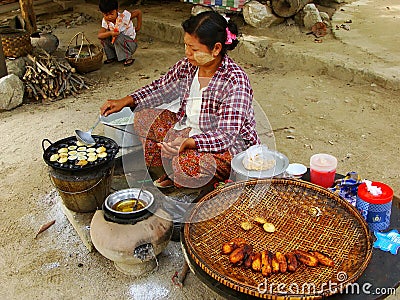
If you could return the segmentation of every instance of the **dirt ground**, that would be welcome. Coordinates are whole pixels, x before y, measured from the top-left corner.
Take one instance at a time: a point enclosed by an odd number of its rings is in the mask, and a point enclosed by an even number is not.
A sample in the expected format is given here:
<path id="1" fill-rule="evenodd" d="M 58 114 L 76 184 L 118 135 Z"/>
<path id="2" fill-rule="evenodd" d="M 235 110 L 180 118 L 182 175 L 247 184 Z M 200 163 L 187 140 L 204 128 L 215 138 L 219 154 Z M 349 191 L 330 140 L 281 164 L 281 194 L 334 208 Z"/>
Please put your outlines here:
<path id="1" fill-rule="evenodd" d="M 0 126 L 2 142 L 0 161 L 0 199 L 1 203 L 0 238 L 0 299 L 7 299 L 93 299 L 98 298 L 117 299 L 194 299 L 193 295 L 179 294 L 175 291 L 167 292 L 163 283 L 143 283 L 141 294 L 129 294 L 130 280 L 113 269 L 112 263 L 97 253 L 88 252 L 54 200 L 54 190 L 50 182 L 47 168 L 43 160 L 41 142 L 46 138 L 55 141 L 73 135 L 75 129 L 89 129 L 94 123 L 99 113 L 99 107 L 107 99 L 121 97 L 161 75 L 180 58 L 184 55 L 183 45 L 157 42 L 144 32 L 139 34 L 139 47 L 135 56 L 136 62 L 126 69 L 120 64 L 107 65 L 88 75 L 98 84 L 76 97 L 70 97 L 56 102 L 25 104 L 11 111 L 0 113 Z M 384 182 L 391 186 L 398 196 L 400 189 L 399 173 L 400 162 L 398 158 L 400 143 L 398 128 L 400 105 L 398 91 L 387 90 L 370 83 L 359 84 L 340 80 L 324 75 L 301 71 L 283 71 L 278 65 L 268 68 L 247 64 L 244 58 L 239 62 L 249 74 L 257 102 L 265 113 L 258 116 L 259 125 L 275 129 L 273 143 L 269 138 L 268 145 L 285 154 L 291 162 L 298 162 L 308 165 L 310 156 L 315 153 L 324 152 L 335 155 L 338 159 L 338 172 L 345 174 L 350 171 L 358 171 L 362 178 Z M 59 55 L 75 33 L 83 29 L 94 42 L 99 24 L 97 19 L 82 25 L 69 28 L 59 25 L 53 32 L 61 39 Z M 205 299 L 219 298 L 197 282 L 193 276 L 188 276 L 187 285 L 195 286 L 197 296 L 204 294 Z M 62 18 L 70 18 L 71 12 L 46 17 L 37 21 L 54 24 Z M 55 218 L 56 224 L 36 239 L 34 238 L 39 226 Z M 305 37 L 301 31 L 290 30 L 290 40 L 304 41 Z M 152 298 L 144 293 L 146 289 L 159 289 L 159 296 Z M 172 270 L 161 269 L 168 279 Z M 93 133 L 102 134 L 102 127 L 98 126 Z M 178 268 L 182 262 L 177 260 L 173 267 Z M 168 252 L 160 263 L 165 263 Z"/>

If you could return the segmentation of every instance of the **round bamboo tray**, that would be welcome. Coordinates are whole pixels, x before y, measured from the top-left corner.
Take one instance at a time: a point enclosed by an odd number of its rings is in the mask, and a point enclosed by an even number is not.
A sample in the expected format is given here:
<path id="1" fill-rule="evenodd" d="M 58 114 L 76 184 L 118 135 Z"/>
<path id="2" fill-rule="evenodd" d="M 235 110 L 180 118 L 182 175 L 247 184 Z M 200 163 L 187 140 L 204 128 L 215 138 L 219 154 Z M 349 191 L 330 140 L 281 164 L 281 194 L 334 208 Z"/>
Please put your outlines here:
<path id="1" fill-rule="evenodd" d="M 367 224 L 355 208 L 343 199 L 323 188 L 305 181 L 282 179 L 266 179 L 262 180 L 241 181 L 212 192 L 203 197 L 188 215 L 183 231 L 183 242 L 187 254 L 194 263 L 217 282 L 243 296 L 277 300 L 290 299 L 319 299 L 343 291 L 347 285 L 356 281 L 368 266 L 372 255 L 372 236 Z M 229 261 L 229 255 L 221 255 L 221 246 L 236 237 L 244 238 L 258 252 L 264 250 L 286 253 L 296 249 L 308 251 L 315 250 L 328 254 L 335 262 L 335 267 L 318 266 L 313 268 L 302 265 L 293 273 L 277 273 L 265 278 L 261 274 L 250 269 L 232 265 Z M 257 216 L 263 217 L 276 226 L 275 233 L 267 233 L 258 224 L 248 231 L 244 231 L 240 226 L 243 221 L 253 220 Z M 317 217 L 309 210 L 317 206 L 323 214 Z"/>

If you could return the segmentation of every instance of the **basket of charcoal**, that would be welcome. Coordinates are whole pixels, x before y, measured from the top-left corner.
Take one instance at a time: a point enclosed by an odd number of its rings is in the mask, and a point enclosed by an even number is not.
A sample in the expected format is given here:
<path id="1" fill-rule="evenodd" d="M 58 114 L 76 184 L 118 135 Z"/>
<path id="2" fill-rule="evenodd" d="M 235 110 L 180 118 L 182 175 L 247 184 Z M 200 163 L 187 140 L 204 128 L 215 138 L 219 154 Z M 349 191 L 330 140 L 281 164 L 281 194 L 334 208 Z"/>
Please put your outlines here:
<path id="1" fill-rule="evenodd" d="M 102 65 L 103 53 L 102 49 L 98 46 L 90 42 L 84 34 L 83 32 L 78 32 L 70 41 L 66 50 L 65 57 L 69 64 L 73 67 L 80 73 L 86 73 L 94 71 L 100 69 Z M 80 42 L 78 41 L 80 38 Z"/>
<path id="2" fill-rule="evenodd" d="M 1 43 L 3 48 L 4 56 L 7 57 L 17 58 L 23 56 L 24 56 L 32 51 L 32 47 L 30 38 L 30 34 L 26 30 L 20 29 L 16 29 L 8 27 L 0 28 Z"/>

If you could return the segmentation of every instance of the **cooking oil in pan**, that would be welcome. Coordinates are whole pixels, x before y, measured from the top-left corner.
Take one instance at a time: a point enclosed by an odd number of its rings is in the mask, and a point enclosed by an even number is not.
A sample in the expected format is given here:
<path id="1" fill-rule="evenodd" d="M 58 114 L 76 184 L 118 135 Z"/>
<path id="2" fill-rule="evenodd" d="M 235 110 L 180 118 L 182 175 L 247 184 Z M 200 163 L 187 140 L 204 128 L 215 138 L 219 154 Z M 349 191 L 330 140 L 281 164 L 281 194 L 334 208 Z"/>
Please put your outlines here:
<path id="1" fill-rule="evenodd" d="M 133 208 L 135 208 L 135 211 L 140 210 L 144 208 L 144 206 L 143 202 L 136 200 L 138 199 L 131 198 L 133 199 L 125 199 L 120 201 L 116 203 L 112 206 L 112 209 L 119 212 L 133 212 Z M 136 202 L 138 201 L 138 203 L 136 206 Z"/>

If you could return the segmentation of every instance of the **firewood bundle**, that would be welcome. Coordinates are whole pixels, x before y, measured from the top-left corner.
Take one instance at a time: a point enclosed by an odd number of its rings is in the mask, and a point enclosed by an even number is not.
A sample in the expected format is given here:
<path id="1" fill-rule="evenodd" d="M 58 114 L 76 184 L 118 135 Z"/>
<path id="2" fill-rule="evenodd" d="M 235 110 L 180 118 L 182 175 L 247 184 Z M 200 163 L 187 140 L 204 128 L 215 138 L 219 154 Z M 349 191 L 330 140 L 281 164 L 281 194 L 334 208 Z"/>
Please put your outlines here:
<path id="1" fill-rule="evenodd" d="M 71 67 L 65 59 L 58 59 L 43 51 L 43 53 L 36 54 L 35 56 L 29 55 L 27 56 L 28 60 L 25 73 L 23 77 L 23 81 L 25 85 L 26 97 L 31 100 L 45 102 L 58 100 L 66 97 L 70 95 L 76 96 L 83 89 L 89 89 L 89 86 L 93 84 L 85 77 L 76 73 L 75 69 Z"/>

